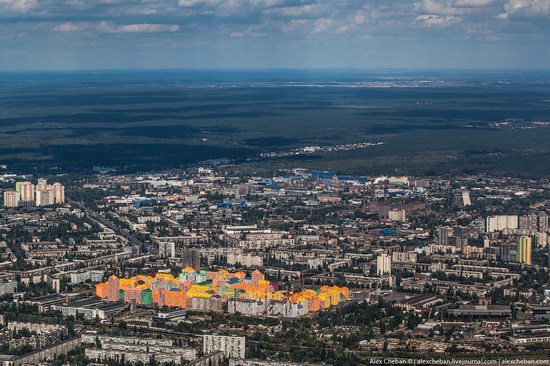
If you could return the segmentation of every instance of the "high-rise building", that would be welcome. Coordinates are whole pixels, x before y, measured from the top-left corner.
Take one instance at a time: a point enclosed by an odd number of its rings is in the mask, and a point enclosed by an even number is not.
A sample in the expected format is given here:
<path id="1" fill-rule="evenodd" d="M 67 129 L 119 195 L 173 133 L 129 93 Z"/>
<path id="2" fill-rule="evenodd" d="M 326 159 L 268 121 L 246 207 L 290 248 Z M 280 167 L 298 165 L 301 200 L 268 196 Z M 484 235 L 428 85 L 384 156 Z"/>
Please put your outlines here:
<path id="1" fill-rule="evenodd" d="M 16 191 L 19 195 L 19 206 L 23 207 L 42 206 L 47 206 L 57 204 L 63 204 L 65 200 L 64 186 L 59 183 L 56 183 L 52 185 L 48 185 L 46 179 L 40 178 L 36 186 L 28 181 L 16 183 Z"/>
<path id="2" fill-rule="evenodd" d="M 471 203 L 470 192 L 468 191 L 462 191 L 462 198 L 463 204 L 464 206 L 468 206 L 472 204 Z"/>
<path id="3" fill-rule="evenodd" d="M 55 183 L 53 184 L 54 198 L 54 203 L 57 204 L 61 204 L 65 203 L 65 190 L 63 185 L 59 183 Z"/>
<path id="4" fill-rule="evenodd" d="M 158 256 L 162 258 L 175 258 L 176 256 L 176 250 L 175 242 L 159 242 L 158 246 L 159 250 Z"/>
<path id="5" fill-rule="evenodd" d="M 460 252 L 463 252 L 465 247 L 468 245 L 468 238 L 459 236 L 454 237 L 454 238 L 456 250 Z"/>
<path id="6" fill-rule="evenodd" d="M 528 215 L 522 216 L 519 217 L 518 225 L 519 229 L 526 230 L 535 231 L 537 230 L 538 222 L 538 218 L 536 213 L 529 213 Z"/>
<path id="7" fill-rule="evenodd" d="M 39 178 L 36 186 L 36 190 L 39 191 L 45 191 L 47 188 L 47 180 L 43 178 Z"/>
<path id="8" fill-rule="evenodd" d="M 538 215 L 538 230 L 542 232 L 543 231 L 548 231 L 548 227 L 549 221 L 548 216 L 546 212 L 540 212 Z"/>
<path id="9" fill-rule="evenodd" d="M 517 246 L 517 261 L 524 264 L 531 265 L 531 260 L 532 242 L 531 237 L 526 236 L 522 236 L 518 239 Z"/>
<path id="10" fill-rule="evenodd" d="M 200 251 L 196 249 L 192 249 L 182 248 L 182 255 L 181 257 L 182 261 L 182 265 L 185 269 L 185 267 L 190 267 L 194 269 L 198 272 L 200 269 Z"/>
<path id="11" fill-rule="evenodd" d="M 517 258 L 517 244 L 511 243 L 506 243 L 501 245 L 500 246 L 500 259 L 505 262 L 512 262 L 516 260 Z"/>
<path id="12" fill-rule="evenodd" d="M 391 275 L 391 267 L 392 263 L 391 256 L 385 253 L 383 254 L 378 255 L 377 260 L 377 274 L 378 276 Z"/>
<path id="13" fill-rule="evenodd" d="M 53 188 L 50 186 L 42 190 L 36 190 L 35 194 L 35 198 L 36 206 L 47 206 L 55 204 L 54 199 L 54 192 Z"/>
<path id="14" fill-rule="evenodd" d="M 546 247 L 548 244 L 548 233 L 544 231 L 542 231 L 535 234 L 535 245 L 538 247 Z"/>
<path id="15" fill-rule="evenodd" d="M 30 202 L 35 200 L 35 190 L 34 186 L 31 182 L 25 181 L 27 182 L 20 182 L 20 191 L 21 189 L 20 196 L 20 200 L 24 202 Z"/>
<path id="16" fill-rule="evenodd" d="M 5 191 L 4 194 L 4 206 L 7 207 L 18 207 L 19 199 L 19 193 L 15 191 Z"/>
<path id="17" fill-rule="evenodd" d="M 449 236 L 450 238 L 452 232 L 452 228 L 445 226 L 441 226 L 443 227 L 439 227 L 438 232 L 439 244 L 444 245 L 449 245 Z"/>
<path id="18" fill-rule="evenodd" d="M 237 336 L 209 335 L 203 335 L 203 353 L 206 355 L 216 352 L 221 351 L 226 358 L 239 359 L 244 359 L 246 347 L 245 346 L 245 337 Z"/>
<path id="19" fill-rule="evenodd" d="M 119 301 L 120 299 L 120 281 L 118 277 L 114 275 L 111 275 L 108 280 L 107 295 L 109 301 Z"/>
<path id="20" fill-rule="evenodd" d="M 402 209 L 394 209 L 388 211 L 388 219 L 394 221 L 401 222 L 405 222 L 406 220 L 406 211 Z"/>
<path id="21" fill-rule="evenodd" d="M 252 284 L 255 286 L 258 286 L 260 282 L 264 280 L 265 278 L 265 277 L 257 268 L 251 275 Z"/>
<path id="22" fill-rule="evenodd" d="M 487 217 L 486 224 L 486 231 L 489 232 L 499 231 L 507 229 L 518 229 L 518 215 L 500 215 L 498 216 L 493 216 Z"/>
<path id="23" fill-rule="evenodd" d="M 462 192 L 458 192 L 453 195 L 453 206 L 460 208 L 471 205 L 471 202 L 470 195 L 469 191 L 460 191 Z"/>

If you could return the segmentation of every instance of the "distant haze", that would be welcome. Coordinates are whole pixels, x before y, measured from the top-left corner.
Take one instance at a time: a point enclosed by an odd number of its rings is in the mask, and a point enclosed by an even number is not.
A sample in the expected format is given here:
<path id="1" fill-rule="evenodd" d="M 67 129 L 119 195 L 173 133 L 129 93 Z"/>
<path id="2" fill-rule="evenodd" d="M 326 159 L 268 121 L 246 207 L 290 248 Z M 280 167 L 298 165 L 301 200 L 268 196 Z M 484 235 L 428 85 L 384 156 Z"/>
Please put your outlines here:
<path id="1" fill-rule="evenodd" d="M 463 69 L 548 69 L 550 57 L 550 0 L 54 0 L 0 0 L 0 70 L 73 69 L 291 68 L 363 68 L 408 69 L 420 68 Z"/>

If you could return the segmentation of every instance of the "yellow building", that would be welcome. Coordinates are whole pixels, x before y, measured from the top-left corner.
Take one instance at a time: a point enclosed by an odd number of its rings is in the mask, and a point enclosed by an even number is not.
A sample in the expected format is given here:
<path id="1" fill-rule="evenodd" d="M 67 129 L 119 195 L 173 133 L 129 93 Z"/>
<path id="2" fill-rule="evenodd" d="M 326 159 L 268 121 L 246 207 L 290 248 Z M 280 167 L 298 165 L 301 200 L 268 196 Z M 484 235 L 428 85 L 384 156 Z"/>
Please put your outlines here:
<path id="1" fill-rule="evenodd" d="M 531 264 L 532 240 L 531 237 L 526 236 L 522 236 L 518 239 L 517 246 L 517 261 L 524 264 L 528 265 L 532 265 Z"/>

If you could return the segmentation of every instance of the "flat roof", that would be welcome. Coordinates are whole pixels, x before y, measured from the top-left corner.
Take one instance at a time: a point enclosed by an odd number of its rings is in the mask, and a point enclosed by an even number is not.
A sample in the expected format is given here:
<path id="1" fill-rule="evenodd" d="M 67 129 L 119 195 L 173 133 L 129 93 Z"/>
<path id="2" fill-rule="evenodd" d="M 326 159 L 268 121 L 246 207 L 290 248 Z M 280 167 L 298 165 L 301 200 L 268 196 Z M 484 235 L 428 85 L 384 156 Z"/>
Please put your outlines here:
<path id="1" fill-rule="evenodd" d="M 86 299 L 81 299 L 73 301 L 72 301 L 67 305 L 70 307 L 87 307 L 93 305 L 97 305 L 103 303 L 103 301 L 99 299 L 89 298 L 84 298 Z"/>

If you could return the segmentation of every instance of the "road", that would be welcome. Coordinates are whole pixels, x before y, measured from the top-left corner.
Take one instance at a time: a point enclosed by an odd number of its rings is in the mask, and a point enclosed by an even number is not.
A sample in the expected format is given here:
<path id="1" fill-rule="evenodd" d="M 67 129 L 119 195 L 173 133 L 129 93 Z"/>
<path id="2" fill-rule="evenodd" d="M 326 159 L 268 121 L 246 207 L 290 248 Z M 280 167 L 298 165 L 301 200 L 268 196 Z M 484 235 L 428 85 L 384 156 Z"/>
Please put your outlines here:
<path id="1" fill-rule="evenodd" d="M 142 252 L 144 248 L 145 249 L 150 250 L 150 246 L 140 240 L 133 234 L 128 230 L 120 227 L 116 224 L 110 220 L 103 216 L 93 211 L 87 207 L 81 202 L 73 200 L 68 198 L 67 200 L 69 203 L 78 207 L 88 216 L 102 225 L 114 231 L 118 235 L 122 236 L 128 240 L 129 245 L 134 246 L 138 246 Z"/>

